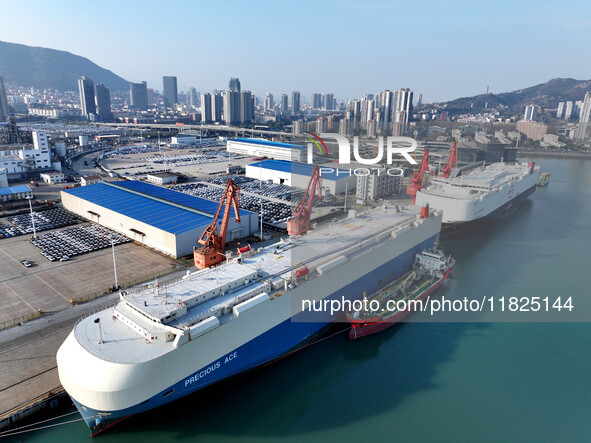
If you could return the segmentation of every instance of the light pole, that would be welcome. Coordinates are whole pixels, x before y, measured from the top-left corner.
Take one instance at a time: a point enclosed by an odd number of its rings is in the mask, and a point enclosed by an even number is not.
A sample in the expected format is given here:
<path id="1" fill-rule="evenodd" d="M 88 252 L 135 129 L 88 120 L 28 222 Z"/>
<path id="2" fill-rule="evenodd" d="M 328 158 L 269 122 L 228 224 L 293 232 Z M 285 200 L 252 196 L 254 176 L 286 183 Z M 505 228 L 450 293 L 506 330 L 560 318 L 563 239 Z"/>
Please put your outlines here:
<path id="1" fill-rule="evenodd" d="M 31 219 L 33 230 L 33 238 L 36 238 L 36 231 L 34 218 L 34 214 L 32 208 L 32 202 L 31 204 L 32 197 L 28 197 L 27 199 L 28 199 L 30 209 Z"/>
<path id="2" fill-rule="evenodd" d="M 112 252 L 113 258 L 114 271 L 115 283 L 115 288 L 118 288 L 118 282 L 116 264 L 115 250 L 114 248 L 115 244 L 114 242 L 115 236 L 113 235 L 111 235 Z"/>
<path id="3" fill-rule="evenodd" d="M 262 241 L 264 240 L 263 235 L 263 200 L 261 197 L 260 202 L 261 206 L 260 221 L 260 240 Z"/>
<path id="4" fill-rule="evenodd" d="M 345 184 L 346 186 L 345 191 L 344 206 L 344 210 L 342 211 L 346 212 L 347 204 L 348 185 L 348 181 L 346 181 Z"/>

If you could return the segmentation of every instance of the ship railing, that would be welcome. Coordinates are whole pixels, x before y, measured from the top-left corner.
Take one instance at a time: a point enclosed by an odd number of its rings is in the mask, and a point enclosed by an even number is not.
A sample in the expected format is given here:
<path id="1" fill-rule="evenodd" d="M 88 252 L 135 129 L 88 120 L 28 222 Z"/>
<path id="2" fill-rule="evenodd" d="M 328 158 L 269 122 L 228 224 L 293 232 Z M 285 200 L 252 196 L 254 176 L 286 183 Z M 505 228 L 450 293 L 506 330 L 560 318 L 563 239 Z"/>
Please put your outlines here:
<path id="1" fill-rule="evenodd" d="M 75 324 L 76 325 L 88 317 L 90 317 L 108 309 L 114 308 L 120 301 L 119 299 L 115 299 L 109 303 L 100 307 L 98 307 L 90 312 L 84 314 L 80 317 L 78 319 Z"/>
<path id="2" fill-rule="evenodd" d="M 86 336 L 79 336 L 80 332 L 77 327 L 82 321 L 97 314 L 106 310 L 114 308 L 120 301 L 116 299 L 105 305 L 97 308 L 88 313 L 86 313 L 79 317 L 75 323 L 73 330 L 75 336 L 79 342 L 83 342 Z"/>

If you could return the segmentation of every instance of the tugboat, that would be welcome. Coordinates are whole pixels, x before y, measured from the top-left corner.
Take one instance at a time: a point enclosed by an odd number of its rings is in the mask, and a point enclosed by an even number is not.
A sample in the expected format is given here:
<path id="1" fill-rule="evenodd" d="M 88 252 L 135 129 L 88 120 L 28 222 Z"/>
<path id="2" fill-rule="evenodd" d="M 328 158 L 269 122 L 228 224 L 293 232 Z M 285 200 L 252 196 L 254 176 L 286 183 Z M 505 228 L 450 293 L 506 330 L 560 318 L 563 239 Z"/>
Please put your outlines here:
<path id="1" fill-rule="evenodd" d="M 367 297 L 364 293 L 362 310 L 350 311 L 345 315 L 352 327 L 349 334 L 349 339 L 357 339 L 386 329 L 396 324 L 416 309 L 419 300 L 423 299 L 433 292 L 448 278 L 455 263 L 454 259 L 450 256 L 446 257 L 442 250 L 436 247 L 431 250 L 426 250 L 417 254 L 412 269 L 393 282 Z"/>

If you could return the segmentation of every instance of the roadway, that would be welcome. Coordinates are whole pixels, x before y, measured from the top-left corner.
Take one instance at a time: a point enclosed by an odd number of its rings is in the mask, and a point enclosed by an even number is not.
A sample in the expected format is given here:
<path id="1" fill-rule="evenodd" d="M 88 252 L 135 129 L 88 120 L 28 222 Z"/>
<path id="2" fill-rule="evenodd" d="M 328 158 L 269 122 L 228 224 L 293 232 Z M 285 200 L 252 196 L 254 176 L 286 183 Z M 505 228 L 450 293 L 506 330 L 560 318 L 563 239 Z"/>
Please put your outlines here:
<path id="1" fill-rule="evenodd" d="M 178 126 L 174 124 L 132 123 L 97 123 L 97 126 L 119 128 L 147 128 L 156 129 L 199 130 L 203 130 L 234 133 L 238 136 L 238 134 L 250 134 L 253 138 L 255 135 L 292 136 L 291 132 L 286 132 L 267 130 L 236 127 L 226 125 L 196 124 L 185 124 L 182 126 Z"/>

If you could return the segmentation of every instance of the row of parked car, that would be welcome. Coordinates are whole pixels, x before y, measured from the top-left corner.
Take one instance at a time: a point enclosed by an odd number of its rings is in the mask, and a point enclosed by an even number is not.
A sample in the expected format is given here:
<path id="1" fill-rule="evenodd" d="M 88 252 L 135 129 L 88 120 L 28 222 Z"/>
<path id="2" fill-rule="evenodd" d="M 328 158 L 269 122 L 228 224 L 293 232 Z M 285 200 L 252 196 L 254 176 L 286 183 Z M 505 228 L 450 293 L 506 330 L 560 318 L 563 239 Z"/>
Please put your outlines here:
<path id="1" fill-rule="evenodd" d="M 35 231 L 38 232 L 54 229 L 79 223 L 82 220 L 77 216 L 62 208 L 55 208 L 38 212 L 33 212 L 33 219 L 30 213 L 8 217 L 5 219 L 13 224 L 0 223 L 0 239 L 24 235 L 33 233 L 33 220 L 35 225 Z"/>
<path id="2" fill-rule="evenodd" d="M 30 213 L 7 217 L 7 220 L 18 228 L 19 235 L 33 233 L 33 220 L 35 225 L 35 231 L 39 232 L 58 228 L 75 224 L 82 220 L 76 215 L 62 208 L 54 208 L 48 210 L 37 212 L 33 212 L 33 219 Z"/>
<path id="3" fill-rule="evenodd" d="M 19 227 L 2 223 L 0 223 L 0 239 L 23 235 L 24 233 Z"/>
<path id="4" fill-rule="evenodd" d="M 41 249 L 40 254 L 51 261 L 65 261 L 74 256 L 101 249 L 130 241 L 128 238 L 100 225 L 90 224 L 63 229 L 65 230 L 51 232 L 30 240 L 34 245 Z"/>

